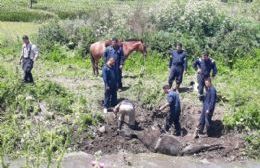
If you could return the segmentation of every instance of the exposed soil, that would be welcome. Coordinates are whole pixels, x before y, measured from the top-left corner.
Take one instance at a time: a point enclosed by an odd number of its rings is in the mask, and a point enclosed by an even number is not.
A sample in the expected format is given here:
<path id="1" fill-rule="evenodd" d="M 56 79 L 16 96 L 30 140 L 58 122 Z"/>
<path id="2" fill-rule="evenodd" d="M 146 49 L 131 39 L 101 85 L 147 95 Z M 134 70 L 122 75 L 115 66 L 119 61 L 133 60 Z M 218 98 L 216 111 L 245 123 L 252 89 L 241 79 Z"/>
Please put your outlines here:
<path id="1" fill-rule="evenodd" d="M 239 160 L 244 159 L 243 152 L 245 145 L 241 134 L 234 133 L 225 133 L 222 121 L 224 114 L 224 109 L 218 106 L 214 113 L 212 130 L 209 138 L 206 135 L 197 139 L 193 139 L 194 132 L 199 120 L 201 105 L 202 104 L 196 103 L 189 98 L 181 98 L 182 104 L 181 122 L 182 130 L 182 137 L 175 137 L 183 144 L 206 144 L 211 145 L 216 144 L 220 144 L 225 147 L 222 149 L 211 151 L 206 151 L 195 155 L 196 157 L 207 158 L 219 158 L 227 160 Z M 111 112 L 105 116 L 106 122 L 102 124 L 107 128 L 104 134 L 97 130 L 100 128 L 93 128 L 95 135 L 93 140 L 89 140 L 85 134 L 79 135 L 83 139 L 81 144 L 77 144 L 79 149 L 87 153 L 92 154 L 100 150 L 105 154 L 109 154 L 116 153 L 122 150 L 133 153 L 141 153 L 152 152 L 135 137 L 127 138 L 117 133 L 117 122 L 112 112 Z M 140 131 L 149 128 L 154 125 L 164 126 L 167 110 L 161 112 L 155 109 L 147 109 L 137 102 L 135 102 L 136 110 L 136 120 Z M 86 79 L 76 82 L 72 80 L 60 79 L 54 82 L 62 83 L 70 89 L 77 89 L 77 87 L 83 86 L 87 92 L 90 85 L 94 86 L 101 87 L 102 83 L 96 84 L 92 81 Z M 99 107 L 95 107 L 100 110 L 102 109 L 100 101 L 99 103 Z"/>
<path id="2" fill-rule="evenodd" d="M 209 158 L 225 158 L 229 160 L 243 159 L 241 152 L 245 146 L 241 135 L 233 133 L 224 133 L 224 127 L 220 119 L 222 116 L 220 111 L 216 111 L 215 114 L 212 128 L 212 132 L 209 137 L 206 135 L 197 139 L 193 139 L 193 134 L 197 124 L 199 118 L 200 108 L 198 107 L 189 105 L 188 102 L 184 102 L 181 118 L 182 130 L 182 136 L 175 139 L 179 140 L 182 144 L 207 144 L 211 145 L 216 144 L 220 144 L 225 147 L 222 149 L 211 151 L 206 151 L 202 153 L 196 154 L 197 157 Z M 90 141 L 86 140 L 89 144 L 82 146 L 84 151 L 88 153 L 93 154 L 98 150 L 102 150 L 102 152 L 107 154 L 116 153 L 122 150 L 122 149 L 133 153 L 139 153 L 150 152 L 139 140 L 134 137 L 130 139 L 118 134 L 116 130 L 117 123 L 113 116 L 112 112 L 106 116 L 107 122 L 103 125 L 106 125 L 106 133 L 101 133 L 97 131 L 98 133 L 94 140 Z M 146 129 L 154 125 L 158 125 L 162 127 L 164 124 L 167 111 L 161 112 L 154 110 L 147 110 L 136 103 L 136 120 L 138 124 L 139 131 Z"/>

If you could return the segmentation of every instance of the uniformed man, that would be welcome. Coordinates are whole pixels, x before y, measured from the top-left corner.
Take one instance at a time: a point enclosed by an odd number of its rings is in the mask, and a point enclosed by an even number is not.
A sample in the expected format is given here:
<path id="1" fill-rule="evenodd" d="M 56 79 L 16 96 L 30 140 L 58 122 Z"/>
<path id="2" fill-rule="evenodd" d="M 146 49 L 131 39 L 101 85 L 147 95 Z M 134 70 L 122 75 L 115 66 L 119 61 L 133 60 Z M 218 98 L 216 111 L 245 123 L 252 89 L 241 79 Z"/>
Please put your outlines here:
<path id="1" fill-rule="evenodd" d="M 169 85 L 165 85 L 163 88 L 165 94 L 167 94 L 167 103 L 161 107 L 160 108 L 159 110 L 161 111 L 165 109 L 165 108 L 169 106 L 170 108 L 170 110 L 167 116 L 164 130 L 168 132 L 171 127 L 173 123 L 175 127 L 175 133 L 173 133 L 177 136 L 180 136 L 181 132 L 181 128 L 179 120 L 181 109 L 179 95 L 177 92 L 173 91 Z"/>
<path id="2" fill-rule="evenodd" d="M 182 49 L 182 44 L 180 43 L 179 42 L 176 46 L 176 50 L 172 51 L 171 52 L 171 58 L 169 62 L 170 75 L 168 81 L 170 87 L 172 88 L 173 81 L 176 80 L 176 86 L 175 90 L 178 91 L 183 78 L 183 74 L 185 74 L 187 70 L 187 56 L 186 52 Z"/>
<path id="3" fill-rule="evenodd" d="M 114 112 L 117 114 L 115 115 L 119 114 L 118 121 L 118 130 L 121 130 L 122 128 L 122 126 L 125 121 L 126 124 L 125 119 L 125 115 L 127 115 L 129 119 L 128 124 L 129 128 L 134 129 L 135 129 L 135 109 L 133 103 L 132 103 L 128 100 L 124 100 L 122 101 L 114 108 Z"/>
<path id="4" fill-rule="evenodd" d="M 205 78 L 206 93 L 205 100 L 204 98 L 203 106 L 200 118 L 198 127 L 196 133 L 195 138 L 198 137 L 198 134 L 203 134 L 204 128 L 206 125 L 207 134 L 209 130 L 211 125 L 212 118 L 214 111 L 217 97 L 217 93 L 215 88 L 214 87 L 211 82 L 211 78 L 207 78 L 206 80 Z"/>
<path id="5" fill-rule="evenodd" d="M 200 100 L 203 100 L 204 95 L 203 94 L 205 83 L 205 79 L 209 78 L 212 70 L 212 77 L 215 77 L 217 73 L 217 69 L 215 61 L 213 59 L 209 58 L 209 53 L 206 51 L 205 51 L 202 56 L 202 57 L 197 59 L 194 63 L 193 66 L 195 70 L 197 70 L 198 89 L 199 97 Z"/>
<path id="6" fill-rule="evenodd" d="M 22 64 L 22 68 L 24 72 L 24 77 L 23 82 L 26 83 L 34 83 L 33 77 L 31 72 L 33 67 L 34 63 L 36 60 L 39 54 L 38 48 L 34 44 L 30 43 L 29 38 L 27 35 L 25 35 L 22 37 L 23 43 L 24 43 L 22 47 L 22 51 L 20 59 L 20 64 Z"/>
<path id="7" fill-rule="evenodd" d="M 121 47 L 119 42 L 117 38 L 112 38 L 112 45 L 107 47 L 104 54 L 104 62 L 105 62 L 111 57 L 113 57 L 115 60 L 115 67 L 114 65 L 116 75 L 117 87 L 120 91 L 121 90 L 123 86 L 122 85 L 122 70 L 124 63 L 124 59 L 123 48 Z"/>
<path id="8" fill-rule="evenodd" d="M 104 66 L 102 70 L 102 75 L 104 83 L 105 89 L 104 107 L 104 113 L 107 113 L 108 108 L 112 107 L 110 106 L 115 106 L 117 103 L 117 88 L 116 75 L 114 65 L 115 67 L 115 59 L 112 57 L 110 57 L 107 62 Z"/>

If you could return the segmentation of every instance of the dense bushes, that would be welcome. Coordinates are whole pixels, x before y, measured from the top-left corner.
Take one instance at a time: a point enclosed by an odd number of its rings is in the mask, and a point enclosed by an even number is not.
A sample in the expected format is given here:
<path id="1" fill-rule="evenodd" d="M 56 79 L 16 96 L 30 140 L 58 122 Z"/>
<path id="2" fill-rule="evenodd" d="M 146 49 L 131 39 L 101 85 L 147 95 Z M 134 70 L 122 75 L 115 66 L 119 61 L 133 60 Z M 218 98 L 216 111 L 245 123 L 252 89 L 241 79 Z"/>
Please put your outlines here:
<path id="1" fill-rule="evenodd" d="M 226 65 L 232 65 L 237 58 L 244 56 L 253 51 L 251 49 L 259 46 L 259 35 L 260 29 L 255 25 L 251 26 L 250 23 L 246 24 L 218 12 L 215 5 L 204 1 L 188 2 L 190 3 L 177 5 L 172 4 L 153 13 L 150 13 L 141 9 L 137 11 L 132 10 L 133 14 L 128 16 L 119 14 L 109 9 L 101 13 L 97 11 L 87 19 L 61 22 L 52 22 L 48 25 L 45 25 L 39 32 L 39 38 L 43 39 L 47 39 L 46 41 L 40 40 L 40 44 L 44 46 L 53 46 L 53 42 L 67 45 L 70 49 L 78 48 L 80 52 L 84 51 L 88 52 L 89 45 L 93 42 L 97 40 L 110 38 L 115 35 L 122 39 L 134 37 L 141 38 L 146 42 L 151 49 L 166 54 L 170 48 L 173 48 L 175 43 L 179 41 L 183 43 L 185 48 L 190 56 L 199 56 L 203 50 L 207 49 L 211 52 L 212 56 L 224 61 Z"/>
<path id="2" fill-rule="evenodd" d="M 85 25 L 84 21 L 80 20 L 76 23 L 68 20 L 64 22 L 52 21 L 49 24 L 45 25 L 39 29 L 38 37 L 37 38 L 37 42 L 40 46 L 41 50 L 45 52 L 52 51 L 56 43 L 57 44 L 64 45 L 68 47 L 70 49 L 78 49 L 81 54 L 83 55 L 88 51 L 90 44 L 96 41 L 95 35 L 91 29 Z"/>
<path id="3" fill-rule="evenodd" d="M 259 102 L 260 97 L 258 89 L 260 87 L 259 82 L 260 84 L 259 77 L 260 71 L 259 66 L 260 56 L 260 52 L 258 49 L 256 52 L 256 56 L 252 57 L 248 55 L 246 59 L 245 58 L 241 59 L 234 64 L 232 73 L 229 73 L 227 77 L 230 81 L 229 88 L 229 92 L 226 92 L 229 100 L 229 104 L 231 105 L 231 112 L 233 113 L 228 113 L 224 120 L 226 126 L 230 128 L 238 128 L 239 130 L 243 129 L 250 130 L 255 130 L 260 129 L 260 118 L 259 111 L 260 107 Z"/>

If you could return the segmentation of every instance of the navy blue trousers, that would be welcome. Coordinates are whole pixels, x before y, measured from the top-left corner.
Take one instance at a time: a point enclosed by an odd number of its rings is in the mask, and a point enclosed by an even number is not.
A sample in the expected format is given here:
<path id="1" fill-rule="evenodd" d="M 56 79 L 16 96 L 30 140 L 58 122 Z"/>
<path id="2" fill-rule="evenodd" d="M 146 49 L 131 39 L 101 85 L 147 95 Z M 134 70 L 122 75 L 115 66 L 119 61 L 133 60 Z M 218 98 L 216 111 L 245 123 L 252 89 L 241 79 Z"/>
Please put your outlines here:
<path id="1" fill-rule="evenodd" d="M 210 113 L 206 114 L 206 110 L 203 109 L 200 117 L 199 126 L 199 131 L 202 132 L 203 132 L 205 125 L 207 130 L 207 132 L 210 128 L 212 120 L 213 112 L 208 112 Z"/>
<path id="2" fill-rule="evenodd" d="M 110 88 L 109 90 L 105 90 L 105 96 L 104 103 L 104 107 L 107 108 L 114 106 L 117 104 L 117 89 L 115 88 Z"/>
<path id="3" fill-rule="evenodd" d="M 208 75 L 199 74 L 197 75 L 198 87 L 198 91 L 200 95 L 203 95 L 205 84 L 205 79 L 206 79 L 210 76 Z"/>
<path id="4" fill-rule="evenodd" d="M 117 74 L 118 72 L 117 78 L 117 82 L 118 88 L 122 88 L 123 87 L 122 82 L 122 71 L 119 67 Z"/>
<path id="5" fill-rule="evenodd" d="M 29 58 L 25 58 L 24 57 L 23 62 L 22 68 L 24 72 L 24 77 L 23 81 L 26 83 L 32 83 L 34 82 L 33 77 L 31 72 L 33 67 L 33 60 L 32 60 Z"/>
<path id="6" fill-rule="evenodd" d="M 183 75 L 183 68 L 180 66 L 174 66 L 174 64 L 171 68 L 169 77 L 168 82 L 169 86 L 172 87 L 173 81 L 176 80 L 176 84 L 178 84 L 178 85 L 182 83 Z"/>
<path id="7" fill-rule="evenodd" d="M 171 112 L 167 115 L 166 119 L 165 130 L 168 131 L 169 131 L 169 130 L 171 127 L 173 123 L 175 127 L 175 132 L 178 133 L 182 132 L 181 131 L 181 126 L 179 121 L 180 113 L 181 112 L 175 112 L 177 113 L 173 112 Z"/>

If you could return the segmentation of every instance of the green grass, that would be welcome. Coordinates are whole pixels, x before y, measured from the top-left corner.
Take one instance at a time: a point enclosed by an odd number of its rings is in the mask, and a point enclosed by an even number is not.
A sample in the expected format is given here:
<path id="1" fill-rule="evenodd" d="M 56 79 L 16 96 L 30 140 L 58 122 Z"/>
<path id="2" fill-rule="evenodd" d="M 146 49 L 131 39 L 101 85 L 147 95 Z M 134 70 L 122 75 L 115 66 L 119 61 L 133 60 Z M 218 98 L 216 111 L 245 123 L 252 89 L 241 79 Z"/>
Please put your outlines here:
<path id="1" fill-rule="evenodd" d="M 108 8 L 115 9 L 119 12 L 123 13 L 129 9 L 137 6 L 141 6 L 148 9 L 151 7 L 157 6 L 158 1 L 152 0 L 145 0 L 141 1 L 137 0 L 124 1 L 116 0 L 75 0 L 71 1 L 65 0 L 37 0 L 37 3 L 33 3 L 33 9 L 28 9 L 28 0 L 5 0 L 0 3 L 0 11 L 1 9 L 0 17 L 0 21 L 36 21 L 49 19 L 57 16 L 62 19 L 71 18 L 75 18 L 78 16 L 89 15 L 98 9 L 103 10 L 107 10 Z M 224 13 L 233 17 L 234 16 L 247 19 L 260 21 L 259 5 L 260 1 L 253 1 L 253 3 L 221 3 L 220 0 L 216 0 L 211 3 L 217 3 L 221 8 Z M 186 2 L 188 0 L 183 0 L 179 1 L 175 0 L 171 0 L 172 3 Z M 161 3 L 166 3 L 162 1 Z"/>
<path id="2" fill-rule="evenodd" d="M 15 41 L 19 40 L 20 41 L 22 36 L 26 34 L 30 36 L 31 35 L 33 35 L 37 33 L 38 29 L 40 26 L 40 24 L 31 22 L 0 22 L 0 41 L 5 39 L 6 40 L 11 41 Z"/>
<path id="3" fill-rule="evenodd" d="M 140 3 L 141 2 L 135 1 L 127 1 L 121 2 L 117 0 L 104 0 L 106 1 L 101 0 L 95 1 L 97 0 L 82 0 L 74 1 L 76 0 L 71 1 L 63 0 L 38 0 L 38 2 L 33 4 L 33 9 L 28 8 L 27 0 L 6 0 L 0 4 L 0 8 L 2 12 L 0 14 L 0 21 L 22 21 L 26 22 L 33 21 L 39 21 L 48 19 L 56 17 L 63 19 L 80 17 L 85 15 L 89 15 L 98 9 L 105 10 L 108 8 L 106 7 L 118 9 L 117 11 L 125 12 L 129 7 Z M 151 2 L 156 2 L 153 0 L 146 0 L 141 4 L 145 4 L 146 6 L 150 6 Z"/>

